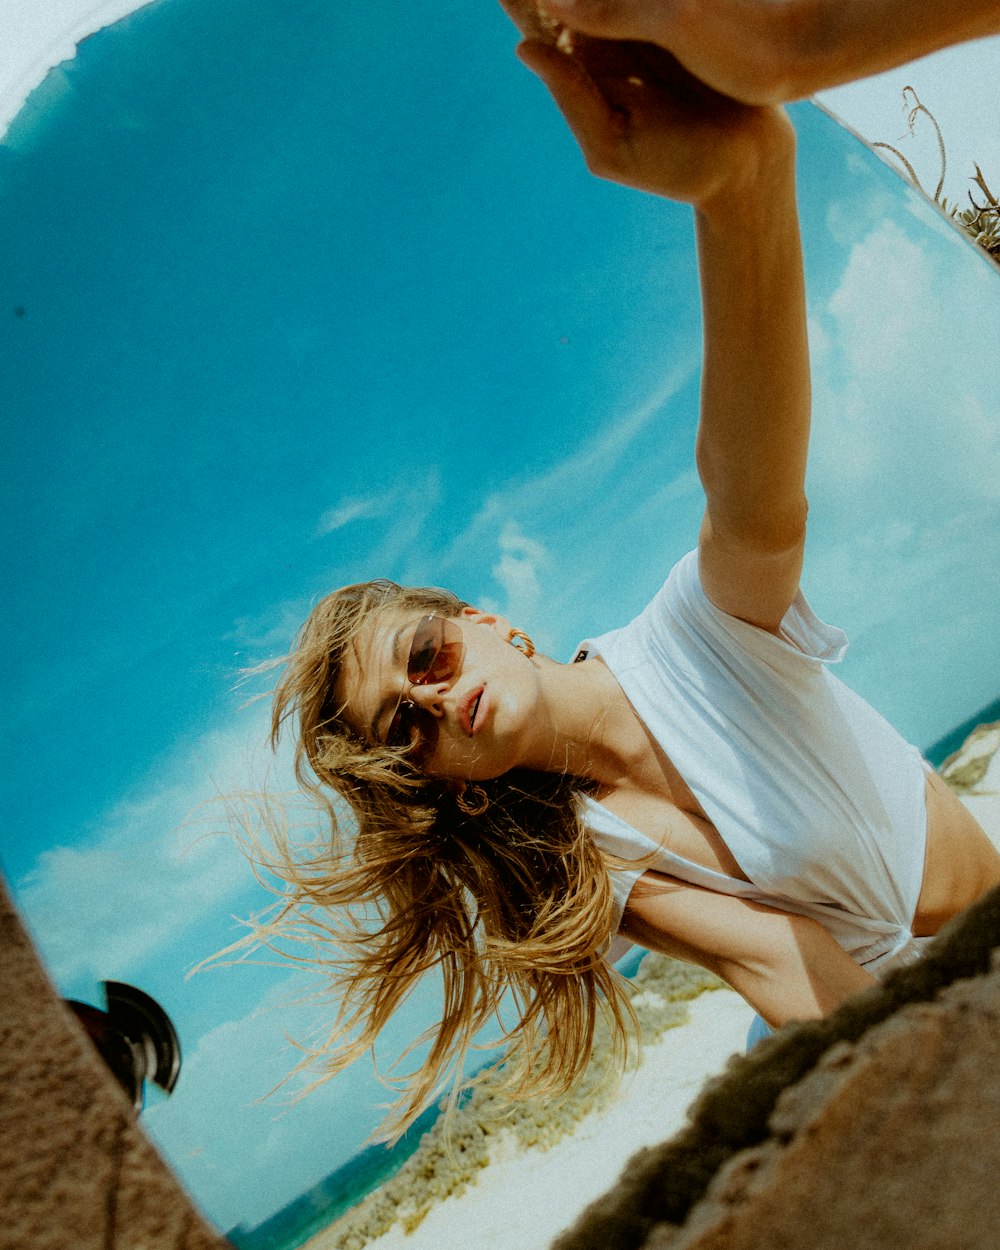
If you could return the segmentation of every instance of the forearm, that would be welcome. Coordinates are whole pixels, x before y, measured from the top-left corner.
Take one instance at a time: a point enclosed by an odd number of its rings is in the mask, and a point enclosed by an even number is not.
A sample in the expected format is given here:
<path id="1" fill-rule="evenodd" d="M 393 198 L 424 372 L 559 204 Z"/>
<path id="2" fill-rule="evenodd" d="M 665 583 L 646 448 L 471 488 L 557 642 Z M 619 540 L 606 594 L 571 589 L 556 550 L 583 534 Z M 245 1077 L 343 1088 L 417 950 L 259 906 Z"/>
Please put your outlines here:
<path id="1" fill-rule="evenodd" d="M 749 1003 L 771 1028 L 779 1028 L 792 1021 L 821 1018 L 830 1014 L 849 998 L 874 986 L 877 979 L 840 950 L 832 958 L 826 935 L 807 933 L 804 925 L 797 925 L 795 934 L 796 944 L 783 952 L 781 962 L 769 965 L 761 961 L 722 964 L 717 970 L 718 974 Z"/>
<path id="2" fill-rule="evenodd" d="M 784 101 L 801 98 L 821 90 L 892 69 L 943 48 L 1000 31 L 1000 0 L 883 0 L 794 0 L 775 6 L 786 14 L 775 49 L 763 59 L 760 88 L 752 98 L 758 101 Z"/>
<path id="3" fill-rule="evenodd" d="M 708 501 L 707 515 L 718 540 L 750 545 L 761 551 L 779 551 L 800 540 L 805 517 L 804 481 L 810 417 L 810 386 L 803 272 L 794 185 L 794 138 L 790 127 L 768 148 L 751 180 L 721 193 L 695 210 L 703 306 L 704 360 L 696 461 Z"/>
<path id="4" fill-rule="evenodd" d="M 788 913 L 747 900 L 677 883 L 647 872 L 633 890 L 625 910 L 620 932 L 634 942 L 672 957 L 694 962 L 717 974 L 741 994 L 770 1025 L 777 1028 L 793 1019 L 819 1018 L 831 1012 L 853 994 L 871 987 L 876 980 L 838 945 L 828 930 L 811 918 Z"/>

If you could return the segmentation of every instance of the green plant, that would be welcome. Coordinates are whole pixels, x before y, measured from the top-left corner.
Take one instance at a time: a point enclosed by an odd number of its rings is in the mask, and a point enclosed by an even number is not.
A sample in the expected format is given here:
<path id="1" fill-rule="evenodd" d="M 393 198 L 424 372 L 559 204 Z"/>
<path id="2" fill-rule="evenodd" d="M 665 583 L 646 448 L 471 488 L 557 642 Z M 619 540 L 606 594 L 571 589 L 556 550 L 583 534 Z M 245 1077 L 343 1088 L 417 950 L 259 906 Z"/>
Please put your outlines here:
<path id="1" fill-rule="evenodd" d="M 907 175 L 916 188 L 929 198 L 999 265 L 1000 263 L 1000 204 L 988 185 L 979 164 L 975 164 L 975 176 L 970 179 L 986 199 L 982 205 L 974 198 L 971 190 L 967 192 L 970 204 L 969 209 L 950 203 L 942 194 L 947 166 L 947 151 L 942 133 L 934 114 L 922 103 L 912 85 L 903 88 L 903 102 L 907 112 L 907 129 L 913 136 L 918 117 L 925 116 L 934 128 L 940 156 L 940 173 L 933 197 L 926 191 L 912 164 L 898 148 L 885 142 L 874 142 L 873 148 L 887 151 L 900 161 Z"/>

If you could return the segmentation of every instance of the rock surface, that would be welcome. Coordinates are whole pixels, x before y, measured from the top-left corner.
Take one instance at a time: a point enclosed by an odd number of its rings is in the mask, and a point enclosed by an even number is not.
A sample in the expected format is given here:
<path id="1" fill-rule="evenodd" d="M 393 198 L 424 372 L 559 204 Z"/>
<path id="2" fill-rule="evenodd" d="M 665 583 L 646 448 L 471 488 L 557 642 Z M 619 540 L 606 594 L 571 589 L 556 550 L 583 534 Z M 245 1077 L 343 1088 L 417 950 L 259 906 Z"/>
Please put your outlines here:
<path id="1" fill-rule="evenodd" d="M 17 914 L 0 881 L 0 984 L 3 993 L 0 1033 L 0 1250 L 224 1250 L 230 1245 L 203 1221 L 174 1177 L 140 1129 L 133 1108 L 70 1011 L 61 1002 L 43 970 Z"/>
<path id="2" fill-rule="evenodd" d="M 858 1043 L 833 1045 L 807 1077 L 781 1095 L 769 1122 L 769 1136 L 759 1148 L 743 1151 L 724 1166 L 682 1230 L 658 1227 L 645 1242 L 649 1250 L 708 1248 L 756 1250 L 765 1229 L 767 1247 L 844 1248 L 995 1246 L 1000 1224 L 1000 1197 L 995 1180 L 1000 1170 L 1000 1140 L 994 1130 L 1000 1119 L 1000 1082 L 982 1079 L 1000 1062 L 1000 975 L 956 982 L 933 1003 L 910 1006 L 866 1034 Z"/>

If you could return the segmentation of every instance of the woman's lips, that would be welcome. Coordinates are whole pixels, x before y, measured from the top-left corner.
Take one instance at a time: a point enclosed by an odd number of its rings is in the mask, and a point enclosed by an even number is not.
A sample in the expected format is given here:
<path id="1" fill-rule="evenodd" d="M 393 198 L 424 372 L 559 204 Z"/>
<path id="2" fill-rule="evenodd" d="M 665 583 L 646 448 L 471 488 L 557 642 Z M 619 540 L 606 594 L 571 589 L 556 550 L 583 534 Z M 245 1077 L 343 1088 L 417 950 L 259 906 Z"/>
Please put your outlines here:
<path id="1" fill-rule="evenodd" d="M 483 723 L 486 706 L 486 687 L 481 687 L 471 691 L 462 702 L 459 708 L 458 714 L 460 726 L 465 734 L 471 737 L 476 732 L 477 724 Z"/>

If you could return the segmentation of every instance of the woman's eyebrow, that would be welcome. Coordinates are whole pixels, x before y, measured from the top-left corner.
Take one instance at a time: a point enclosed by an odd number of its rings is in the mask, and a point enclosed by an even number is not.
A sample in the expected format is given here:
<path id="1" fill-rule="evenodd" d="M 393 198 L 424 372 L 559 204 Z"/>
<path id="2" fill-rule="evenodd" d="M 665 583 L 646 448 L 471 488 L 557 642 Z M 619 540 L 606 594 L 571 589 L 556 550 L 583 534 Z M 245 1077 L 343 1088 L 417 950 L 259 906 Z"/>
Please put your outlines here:
<path id="1" fill-rule="evenodd" d="M 379 705 L 369 727 L 370 737 L 377 742 L 382 740 L 377 729 L 386 712 L 391 706 L 394 711 L 402 701 L 401 694 L 394 702 L 391 697 L 382 701 Z M 395 631 L 392 637 L 391 655 L 393 666 L 398 667 L 402 660 L 401 651 L 401 644 L 402 636 L 408 625 L 404 624 Z"/>

